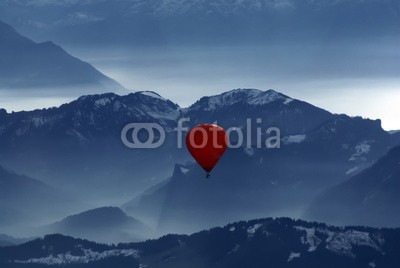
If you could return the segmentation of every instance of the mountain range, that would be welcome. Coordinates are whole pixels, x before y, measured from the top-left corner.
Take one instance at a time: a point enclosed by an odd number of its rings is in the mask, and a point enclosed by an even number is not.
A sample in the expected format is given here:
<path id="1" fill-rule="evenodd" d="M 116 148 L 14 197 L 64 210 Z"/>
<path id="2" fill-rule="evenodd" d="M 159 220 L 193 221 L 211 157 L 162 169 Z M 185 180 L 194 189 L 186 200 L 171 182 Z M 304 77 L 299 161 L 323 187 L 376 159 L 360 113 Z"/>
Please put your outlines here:
<path id="1" fill-rule="evenodd" d="M 2 40 L 0 44 L 0 92 L 3 94 L 32 93 L 36 96 L 41 94 L 53 96 L 78 96 L 95 92 L 108 92 L 110 91 L 121 92 L 125 91 L 124 87 L 112 79 L 106 76 L 97 70 L 91 65 L 74 57 L 69 54 L 59 46 L 52 42 L 47 42 L 37 43 L 19 34 L 11 26 L 0 21 L 0 39 Z"/>
<path id="2" fill-rule="evenodd" d="M 106 203 L 112 197 L 124 198 L 124 195 L 138 193 L 150 185 L 157 182 L 165 176 L 164 170 L 172 170 L 176 160 L 180 162 L 179 152 L 174 148 L 175 140 L 155 150 L 130 150 L 121 143 L 121 130 L 127 123 L 156 122 L 172 129 L 181 113 L 179 106 L 155 94 L 147 92 L 140 92 L 122 96 L 111 94 L 84 96 L 70 103 L 54 108 L 24 112 L 8 113 L 4 111 L 0 112 L 1 162 L 11 168 L 17 168 L 20 172 L 31 175 L 64 189 L 68 189 L 77 194 L 81 194 L 87 199 L 95 199 Z M 93 188 L 94 183 L 97 187 Z"/>
<path id="3" fill-rule="evenodd" d="M 30 238 L 15 238 L 8 235 L 0 234 L 0 247 L 16 245 L 23 244 L 34 239 Z"/>
<path id="4" fill-rule="evenodd" d="M 324 110 L 304 102 L 299 101 L 274 91 L 266 91 L 238 89 L 210 97 L 205 97 L 188 108 L 182 108 L 154 93 L 140 92 L 122 96 L 111 94 L 84 96 L 72 102 L 56 108 L 14 113 L 0 112 L 1 162 L 10 168 L 37 178 L 64 189 L 84 188 L 85 196 L 91 196 L 91 185 L 96 182 L 98 191 L 103 189 L 109 197 L 113 192 L 121 198 L 121 192 L 130 195 L 140 192 L 171 174 L 176 163 L 184 163 L 190 159 L 185 149 L 177 149 L 176 135 L 173 130 L 180 118 L 191 117 L 189 127 L 201 122 L 216 122 L 224 127 L 239 127 L 246 131 L 247 118 L 252 119 L 252 133 L 256 133 L 256 128 L 261 127 L 263 131 L 272 126 L 280 127 L 282 136 L 286 143 L 281 150 L 259 150 L 264 154 L 275 156 L 291 154 L 293 158 L 298 147 L 302 148 L 301 158 L 305 156 L 322 160 L 317 154 L 323 149 L 328 161 L 333 147 L 340 152 L 340 157 L 344 164 L 342 175 L 356 164 L 370 163 L 385 153 L 390 146 L 396 142 L 397 136 L 390 135 L 381 129 L 380 122 L 331 114 Z M 155 150 L 130 150 L 123 145 L 120 138 L 122 129 L 127 123 L 153 122 L 159 123 L 168 130 L 166 144 Z M 297 138 L 303 138 L 307 143 L 293 142 Z M 334 141 L 343 144 L 344 148 L 336 148 Z M 312 142 L 316 151 L 311 150 L 307 142 Z M 370 152 L 358 151 L 365 147 L 371 148 Z M 325 145 L 325 138 L 331 138 L 331 143 Z M 257 123 L 256 118 L 261 118 L 263 122 Z M 354 155 L 353 161 L 347 161 Z M 96 191 L 93 196 L 100 194 Z"/>
<path id="5" fill-rule="evenodd" d="M 40 229 L 46 234 L 51 233 L 57 233 L 106 243 L 141 241 L 151 238 L 152 236 L 151 230 L 146 225 L 134 218 L 126 215 L 121 209 L 114 207 L 104 207 L 90 210 L 74 215 L 68 217 L 62 220 L 46 226 L 44 226 Z"/>
<path id="6" fill-rule="evenodd" d="M 391 134 L 383 130 L 380 121 L 335 114 L 272 90 L 236 89 L 218 95 L 204 97 L 187 108 L 183 108 L 153 92 L 145 91 L 122 96 L 111 93 L 85 96 L 56 108 L 10 113 L 0 109 L 0 163 L 6 167 L 42 180 L 46 184 L 68 191 L 72 200 L 82 200 L 91 208 L 120 205 L 126 214 L 145 223 L 155 234 L 176 233 L 190 233 L 235 221 L 268 216 L 282 216 L 303 217 L 308 207 L 321 192 L 345 182 L 372 165 L 400 142 L 400 134 Z M 253 142 L 229 149 L 213 171 L 211 180 L 206 181 L 204 172 L 194 163 L 185 148 L 177 148 L 177 135 L 174 130 L 180 119 L 190 117 L 190 122 L 183 124 L 188 127 L 205 122 L 216 122 L 225 128 L 234 127 L 242 129 L 246 141 L 248 128 L 254 135 L 261 128 L 263 142 L 268 136 L 265 131 L 270 127 L 279 127 L 281 133 L 279 149 L 257 148 L 257 138 L 253 137 Z M 121 142 L 121 130 L 128 123 L 159 123 L 166 131 L 166 142 L 157 149 L 129 149 Z M 84 210 L 75 208 L 73 213 L 61 210 L 63 214 L 53 218 L 58 220 Z M 383 225 L 395 226 L 395 219 L 387 218 Z"/>
<path id="7" fill-rule="evenodd" d="M 130 267 L 199 267 L 227 267 L 231 268 L 240 267 L 311 267 L 395 267 L 399 261 L 399 241 L 400 231 L 396 229 L 378 229 L 363 227 L 336 227 L 285 218 L 255 220 L 238 222 L 189 235 L 168 235 L 156 240 L 150 240 L 145 242 L 113 245 L 99 244 L 80 239 L 58 235 L 50 235 L 18 246 L 0 247 L 0 264 L 4 267 L 98 267 L 117 267 L 121 268 Z"/>

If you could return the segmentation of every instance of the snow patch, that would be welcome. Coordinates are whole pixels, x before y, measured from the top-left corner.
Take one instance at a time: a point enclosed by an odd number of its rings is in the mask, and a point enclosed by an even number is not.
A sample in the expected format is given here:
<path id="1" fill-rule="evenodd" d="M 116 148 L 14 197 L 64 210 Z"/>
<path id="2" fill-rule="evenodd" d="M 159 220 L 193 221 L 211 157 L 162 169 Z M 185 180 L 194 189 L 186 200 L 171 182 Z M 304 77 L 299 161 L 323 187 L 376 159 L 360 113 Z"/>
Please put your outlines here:
<path id="1" fill-rule="evenodd" d="M 372 248 L 379 251 L 379 245 L 369 235 L 369 233 L 365 232 L 358 231 L 352 230 L 348 230 L 350 231 L 336 233 L 330 232 L 328 237 L 326 240 L 327 243 L 326 248 L 332 252 L 337 253 L 335 254 L 351 257 L 356 257 L 352 251 L 354 246 L 364 246 Z"/>
<path id="2" fill-rule="evenodd" d="M 37 128 L 44 125 L 46 121 L 45 120 L 43 117 L 39 116 L 34 116 L 31 121 L 32 121 L 33 125 Z"/>
<path id="3" fill-rule="evenodd" d="M 317 233 L 319 233 L 327 236 L 326 241 L 325 239 L 326 244 L 325 248 L 330 251 L 339 255 L 350 257 L 355 257 L 352 249 L 356 246 L 363 246 L 372 248 L 380 252 L 380 247 L 385 241 L 381 238 L 371 238 L 369 233 L 354 230 L 335 232 L 325 229 L 307 228 L 300 226 L 295 226 L 294 228 L 300 231 L 305 231 L 306 235 L 301 237 L 301 242 L 309 247 L 308 251 L 311 252 L 315 251 L 322 242 L 322 239 L 317 236 Z"/>
<path id="4" fill-rule="evenodd" d="M 69 129 L 71 130 L 67 130 L 66 134 L 68 134 L 69 135 L 77 138 L 77 140 L 83 143 L 89 142 L 88 141 L 88 139 L 83 135 L 81 133 L 74 129 Z"/>
<path id="5" fill-rule="evenodd" d="M 234 253 L 238 251 L 240 247 L 240 245 L 236 244 L 233 249 L 229 252 L 227 253 L 230 254 Z"/>
<path id="6" fill-rule="evenodd" d="M 392 135 L 400 132 L 400 130 L 392 130 L 390 131 L 387 132 Z"/>
<path id="7" fill-rule="evenodd" d="M 126 109 L 127 108 L 125 104 L 124 104 L 119 101 L 115 101 L 114 104 L 114 111 L 116 112 L 120 110 L 122 108 Z"/>
<path id="8" fill-rule="evenodd" d="M 371 143 L 371 141 L 364 141 L 356 145 L 355 150 L 356 152 L 350 157 L 349 161 L 364 160 L 365 160 L 365 155 L 367 155 L 370 151 L 370 147 L 371 147 L 369 143 Z"/>
<path id="9" fill-rule="evenodd" d="M 250 105 L 264 105 L 278 100 L 282 100 L 284 97 L 280 94 L 272 90 L 264 92 L 263 91 L 251 90 L 249 96 L 247 100 Z"/>
<path id="10" fill-rule="evenodd" d="M 183 174 L 187 174 L 190 170 L 186 168 L 182 167 L 180 167 L 180 169 Z"/>
<path id="11" fill-rule="evenodd" d="M 110 98 L 108 98 L 104 97 L 104 98 L 99 99 L 94 102 L 94 106 L 97 108 L 103 107 L 104 106 L 111 102 Z"/>
<path id="12" fill-rule="evenodd" d="M 263 91 L 255 89 L 238 89 L 234 90 L 216 96 L 212 96 L 208 98 L 207 108 L 206 106 L 205 109 L 207 111 L 211 111 L 221 107 L 231 106 L 237 103 L 246 103 L 252 106 L 259 106 L 268 104 L 278 100 L 282 100 L 286 101 L 288 99 L 283 95 L 273 90 Z"/>
<path id="13" fill-rule="evenodd" d="M 298 258 L 302 255 L 299 253 L 297 253 L 291 252 L 288 258 L 287 262 L 290 262 L 294 260 L 292 259 Z"/>
<path id="14" fill-rule="evenodd" d="M 295 226 L 294 228 L 300 231 L 305 231 L 306 233 L 306 235 L 301 237 L 301 242 L 304 244 L 309 246 L 309 247 L 308 251 L 311 252 L 315 251 L 319 245 L 322 241 L 321 239 L 317 237 L 315 232 L 316 232 L 315 228 L 307 228 L 299 226 Z"/>
<path id="15" fill-rule="evenodd" d="M 174 110 L 165 112 L 159 111 L 154 111 L 156 112 L 148 110 L 145 112 L 150 116 L 154 118 L 170 120 L 176 120 L 180 115 L 179 108 L 178 110 Z"/>
<path id="16" fill-rule="evenodd" d="M 256 232 L 259 228 L 263 226 L 264 225 L 259 223 L 257 224 L 256 224 L 248 228 L 247 233 L 249 238 L 253 237 Z"/>
<path id="17" fill-rule="evenodd" d="M 354 167 L 350 169 L 346 172 L 346 175 L 349 175 L 354 173 L 359 170 L 359 167 Z"/>
<path id="18" fill-rule="evenodd" d="M 69 252 L 64 254 L 52 255 L 46 257 L 40 258 L 34 258 L 26 260 L 16 260 L 12 262 L 22 264 L 34 264 L 55 265 L 78 264 L 93 262 L 117 256 L 129 257 L 138 258 L 140 252 L 134 249 L 112 250 L 100 252 L 93 251 L 90 249 L 83 249 L 84 254 L 81 256 L 77 256 L 73 255 Z"/>
<path id="19" fill-rule="evenodd" d="M 283 103 L 283 104 L 288 105 L 292 102 L 293 102 L 293 99 L 289 98 L 287 98 Z"/>
<path id="20" fill-rule="evenodd" d="M 162 100 L 166 101 L 165 100 L 167 99 L 165 99 L 158 94 L 154 92 L 150 91 L 143 91 L 139 92 L 140 94 L 150 97 Z"/>

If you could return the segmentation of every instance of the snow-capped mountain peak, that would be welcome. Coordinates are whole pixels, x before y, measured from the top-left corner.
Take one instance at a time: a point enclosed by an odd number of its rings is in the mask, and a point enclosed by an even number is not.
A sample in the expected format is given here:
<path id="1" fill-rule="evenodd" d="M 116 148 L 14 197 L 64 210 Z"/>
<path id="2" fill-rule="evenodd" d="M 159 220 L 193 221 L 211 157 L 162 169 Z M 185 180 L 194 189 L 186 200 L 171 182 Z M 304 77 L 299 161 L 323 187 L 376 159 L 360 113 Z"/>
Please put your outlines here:
<path id="1" fill-rule="evenodd" d="M 109 133 L 104 129 L 113 129 L 117 132 L 121 127 L 129 122 L 157 122 L 166 126 L 179 117 L 181 113 L 180 107 L 174 103 L 153 92 L 136 92 L 124 96 L 120 96 L 113 93 L 100 94 L 94 95 L 85 95 L 69 103 L 63 105 L 58 108 L 45 109 L 28 112 L 18 112 L 13 116 L 24 115 L 23 119 L 15 121 L 5 110 L 0 110 L 0 118 L 7 118 L 0 126 L 0 135 L 14 135 L 21 137 L 43 133 L 43 131 L 47 132 L 56 131 L 60 127 L 64 129 L 64 133 L 85 142 L 96 133 Z"/>
<path id="2" fill-rule="evenodd" d="M 141 94 L 149 97 L 158 99 L 166 101 L 166 99 L 162 97 L 162 96 L 155 92 L 151 91 L 138 91 L 140 92 L 137 92 Z"/>
<path id="3" fill-rule="evenodd" d="M 400 133 L 400 130 L 391 130 L 387 132 L 392 135 L 393 134 Z"/>
<path id="4" fill-rule="evenodd" d="M 268 104 L 276 101 L 280 101 L 287 105 L 294 100 L 282 94 L 271 89 L 266 91 L 255 89 L 235 89 L 218 95 L 207 97 L 202 98 L 201 100 L 194 104 L 192 108 L 201 107 L 207 111 L 211 111 L 223 107 L 231 106 L 239 103 L 251 106 L 260 106 Z"/>

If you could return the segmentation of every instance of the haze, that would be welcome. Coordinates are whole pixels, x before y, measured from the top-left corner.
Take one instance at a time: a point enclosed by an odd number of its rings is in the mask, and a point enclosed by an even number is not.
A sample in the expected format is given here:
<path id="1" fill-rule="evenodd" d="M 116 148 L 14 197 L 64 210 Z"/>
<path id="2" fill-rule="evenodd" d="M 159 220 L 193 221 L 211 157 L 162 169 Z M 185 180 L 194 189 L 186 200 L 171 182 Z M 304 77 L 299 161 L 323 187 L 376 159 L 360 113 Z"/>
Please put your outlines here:
<path id="1" fill-rule="evenodd" d="M 295 98 L 306 101 L 335 113 L 345 113 L 353 116 L 357 115 L 373 119 L 381 119 L 383 128 L 387 130 L 400 129 L 400 107 L 397 102 L 400 98 L 400 55 L 393 40 L 375 40 L 366 44 L 354 43 L 326 44 L 320 43 L 271 45 L 260 47 L 236 46 L 226 47 L 161 47 L 122 49 L 85 49 L 72 47 L 66 48 L 71 54 L 89 62 L 105 74 L 115 79 L 131 90 L 153 90 L 183 107 L 188 106 L 203 96 L 217 94 L 235 88 L 243 88 L 274 89 Z M 2 93 L 0 105 L 10 111 L 26 110 L 60 105 L 77 97 L 68 94 L 68 90 L 63 89 L 58 96 L 46 95 L 46 90 L 41 96 L 29 94 L 27 90 L 25 96 L 29 98 L 29 103 L 18 94 Z"/>

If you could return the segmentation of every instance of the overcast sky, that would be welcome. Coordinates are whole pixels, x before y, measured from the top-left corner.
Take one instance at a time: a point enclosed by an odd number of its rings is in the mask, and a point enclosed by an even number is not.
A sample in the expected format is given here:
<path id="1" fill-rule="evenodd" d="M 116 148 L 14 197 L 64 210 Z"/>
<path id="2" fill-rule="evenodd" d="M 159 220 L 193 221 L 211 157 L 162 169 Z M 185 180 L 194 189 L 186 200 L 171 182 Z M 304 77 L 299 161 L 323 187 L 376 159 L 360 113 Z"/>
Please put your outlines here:
<path id="1" fill-rule="evenodd" d="M 366 45 L 353 44 L 325 46 L 310 46 L 302 47 L 287 45 L 271 47 L 231 47 L 186 49 L 181 48 L 145 51 L 114 51 L 99 58 L 100 53 L 84 51 L 75 51 L 105 73 L 116 79 L 128 88 L 136 90 L 153 90 L 183 106 L 187 106 L 203 96 L 217 94 L 236 88 L 274 89 L 295 98 L 306 101 L 335 113 L 345 113 L 349 115 L 358 115 L 374 119 L 382 119 L 382 126 L 387 130 L 400 129 L 400 56 L 397 44 L 377 42 Z"/>

